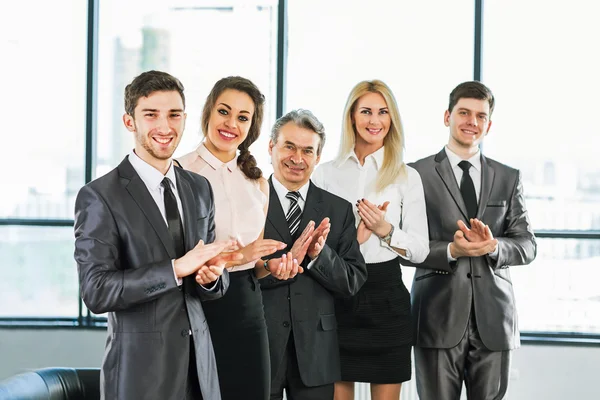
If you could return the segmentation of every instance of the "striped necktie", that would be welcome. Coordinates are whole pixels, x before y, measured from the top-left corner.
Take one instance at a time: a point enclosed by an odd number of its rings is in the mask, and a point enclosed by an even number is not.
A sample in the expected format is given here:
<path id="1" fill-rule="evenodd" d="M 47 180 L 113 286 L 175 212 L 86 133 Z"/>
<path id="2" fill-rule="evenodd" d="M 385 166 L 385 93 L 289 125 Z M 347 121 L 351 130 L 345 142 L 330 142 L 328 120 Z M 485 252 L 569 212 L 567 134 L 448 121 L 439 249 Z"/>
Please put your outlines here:
<path id="1" fill-rule="evenodd" d="M 288 224 L 291 236 L 293 237 L 297 231 L 299 227 L 302 213 L 298 203 L 298 199 L 300 198 L 300 193 L 296 191 L 291 191 L 286 194 L 286 198 L 290 200 L 290 207 L 288 211 L 286 216 L 286 220 Z"/>

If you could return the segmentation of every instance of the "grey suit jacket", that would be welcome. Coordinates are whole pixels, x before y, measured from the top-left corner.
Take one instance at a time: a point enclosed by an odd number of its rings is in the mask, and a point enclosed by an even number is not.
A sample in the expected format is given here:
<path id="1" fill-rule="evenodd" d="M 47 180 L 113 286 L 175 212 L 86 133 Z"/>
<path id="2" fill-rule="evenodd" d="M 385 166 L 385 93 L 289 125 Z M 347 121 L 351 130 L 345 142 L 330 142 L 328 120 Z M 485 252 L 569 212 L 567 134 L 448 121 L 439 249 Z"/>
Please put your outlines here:
<path id="1" fill-rule="evenodd" d="M 310 183 L 300 225 L 297 235 L 301 233 L 311 219 L 317 226 L 326 217 L 330 217 L 331 229 L 323 249 L 310 269 L 290 280 L 284 281 L 268 276 L 260 280 L 268 330 L 272 376 L 276 375 L 278 366 L 282 365 L 290 333 L 293 333 L 300 375 L 303 383 L 310 387 L 332 383 L 341 379 L 339 352 L 334 304 L 334 296 L 350 296 L 356 294 L 367 278 L 366 266 L 356 238 L 355 220 L 350 203 Z M 269 257 L 276 258 L 292 247 L 295 239 L 291 237 L 282 206 L 270 180 L 270 200 L 264 234 L 265 238 L 279 240 L 288 244 L 287 248 Z M 307 256 L 302 264 L 305 268 L 309 261 Z"/>
<path id="2" fill-rule="evenodd" d="M 229 280 L 226 272 L 210 292 L 196 284 L 193 276 L 184 278 L 182 287 L 177 287 L 171 260 L 175 258 L 174 246 L 165 221 L 145 185 L 126 157 L 120 165 L 106 175 L 84 186 L 78 194 L 75 207 L 75 257 L 78 267 L 81 295 L 87 307 L 94 313 L 108 313 L 108 333 L 101 373 L 101 393 L 103 399 L 184 399 L 187 382 L 191 340 L 188 333 L 191 329 L 201 390 L 205 399 L 221 399 L 212 343 L 200 301 L 219 298 L 226 292 Z M 194 247 L 200 239 L 211 243 L 214 239 L 214 206 L 211 187 L 205 178 L 179 168 L 175 168 L 178 189 L 184 212 L 183 216 L 186 251 Z"/>
<path id="3" fill-rule="evenodd" d="M 458 185 L 445 151 L 436 154 L 411 164 L 420 174 L 424 185 L 430 240 L 430 253 L 424 262 L 418 266 L 411 291 L 411 298 L 416 342 L 416 346 L 431 348 L 451 348 L 458 344 L 465 333 L 472 305 L 481 339 L 487 348 L 494 351 L 508 350 L 518 347 L 520 343 L 515 302 L 509 266 L 529 264 L 536 257 L 536 243 L 525 206 L 520 171 L 481 156 L 482 176 L 477 216 L 483 223 L 488 224 L 494 236 L 499 242 L 498 260 L 493 260 L 489 256 L 473 257 L 463 257 L 450 264 L 447 257 L 447 248 L 458 228 L 457 221 L 462 220 L 469 226 L 466 208 Z"/>

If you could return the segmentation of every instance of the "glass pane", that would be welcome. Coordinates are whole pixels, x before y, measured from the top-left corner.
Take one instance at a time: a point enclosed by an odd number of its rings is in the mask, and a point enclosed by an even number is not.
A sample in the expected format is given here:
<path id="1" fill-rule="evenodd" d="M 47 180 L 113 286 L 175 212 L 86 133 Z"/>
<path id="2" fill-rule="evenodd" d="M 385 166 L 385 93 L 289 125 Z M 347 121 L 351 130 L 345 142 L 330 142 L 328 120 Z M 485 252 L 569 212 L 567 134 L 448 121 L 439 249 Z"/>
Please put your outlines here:
<path id="1" fill-rule="evenodd" d="M 287 109 L 302 108 L 311 110 L 324 124 L 328 136 L 321 161 L 330 160 L 337 154 L 343 108 L 351 88 L 361 80 L 380 79 L 390 86 L 397 99 L 406 134 L 406 160 L 411 161 L 438 152 L 447 141 L 447 129 L 443 124 L 443 116 L 450 90 L 462 81 L 472 79 L 473 69 L 474 6 L 472 0 L 445 1 L 435 0 L 425 2 L 402 0 L 377 0 L 369 1 L 349 0 L 342 3 L 314 0 L 289 0 L 289 52 L 287 78 Z"/>
<path id="2" fill-rule="evenodd" d="M 518 266 L 510 268 L 519 314 L 519 326 L 521 331 L 547 331 L 600 333 L 600 287 L 597 283 L 600 279 L 600 240 L 552 239 L 538 239 L 538 251 L 536 260 L 530 266 Z"/>
<path id="3" fill-rule="evenodd" d="M 2 260 L 2 278 L 0 282 L 0 317 L 77 317 L 79 290 L 76 264 L 73 257 L 74 247 L 73 227 L 40 227 L 0 226 L 0 260 Z"/>
<path id="4" fill-rule="evenodd" d="M 205 98 L 216 81 L 225 76 L 238 75 L 250 79 L 260 88 L 267 100 L 264 119 L 263 134 L 252 149 L 260 163 L 267 160 L 268 131 L 274 120 L 275 115 L 277 0 L 211 2 L 186 0 L 134 0 L 125 2 L 114 0 L 107 0 L 100 3 L 99 55 L 99 95 L 97 155 L 96 177 L 102 175 L 116 166 L 133 147 L 133 137 L 123 126 L 122 117 L 124 110 L 124 88 L 136 76 L 145 70 L 154 69 L 167 71 L 180 79 L 185 87 L 187 119 L 185 133 L 175 155 L 181 155 L 193 150 L 200 142 L 200 117 Z"/>
<path id="5" fill-rule="evenodd" d="M 54 1 L 34 0 L 32 1 L 3 3 L 0 12 L 0 53 L 2 57 L 0 64 L 0 76 L 4 77 L 0 99 L 0 108 L 5 111 L 2 129 L 2 138 L 11 140 L 4 143 L 3 159 L 4 169 L 2 187 L 10 189 L 10 196 L 0 196 L 0 218 L 10 218 L 73 219 L 74 194 L 84 182 L 84 156 L 86 75 L 87 1 L 60 0 Z"/>
<path id="6" fill-rule="evenodd" d="M 497 104 L 491 132 L 484 145 L 486 154 L 500 161 L 521 169 L 524 179 L 524 187 L 534 229 L 600 229 L 600 179 L 597 150 L 600 145 L 600 127 L 589 120 L 600 109 L 600 81 L 597 77 L 600 64 L 596 51 L 600 29 L 597 23 L 597 3 L 586 0 L 575 0 L 567 2 L 550 2 L 542 0 L 485 0 L 483 78 L 495 93 Z M 531 21 L 535 21 L 535 29 L 532 29 Z"/>

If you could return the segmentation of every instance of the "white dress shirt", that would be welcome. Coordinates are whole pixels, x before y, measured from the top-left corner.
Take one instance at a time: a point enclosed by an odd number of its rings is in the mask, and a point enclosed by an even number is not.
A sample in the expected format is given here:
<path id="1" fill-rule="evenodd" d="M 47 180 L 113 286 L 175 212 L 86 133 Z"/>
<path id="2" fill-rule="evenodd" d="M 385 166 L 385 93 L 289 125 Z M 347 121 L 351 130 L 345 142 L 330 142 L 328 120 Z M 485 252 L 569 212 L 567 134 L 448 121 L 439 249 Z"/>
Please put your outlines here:
<path id="1" fill-rule="evenodd" d="M 357 211 L 356 204 L 359 199 L 365 199 L 377 205 L 382 205 L 385 201 L 389 201 L 385 219 L 394 226 L 394 231 L 389 245 L 374 234 L 364 243 L 359 246 L 367 263 L 377 263 L 391 260 L 399 256 L 412 262 L 419 263 L 423 262 L 429 253 L 428 227 L 426 213 L 426 207 L 422 182 L 420 176 L 416 170 L 406 165 L 406 175 L 399 178 L 380 192 L 375 191 L 378 172 L 382 165 L 384 156 L 383 147 L 365 158 L 362 166 L 353 150 L 342 159 L 325 163 L 318 167 L 311 178 L 316 185 L 347 200 L 352 204 L 357 226 L 360 221 Z M 406 250 L 406 256 L 399 255 L 392 247 Z"/>
<path id="2" fill-rule="evenodd" d="M 468 159 L 467 160 L 472 166 L 469 170 L 469 174 L 473 182 L 475 190 L 477 201 L 479 203 L 481 188 L 481 177 L 482 173 L 481 154 L 479 150 L 478 152 Z M 446 146 L 445 151 L 451 166 L 459 188 L 464 171 L 460 168 L 459 163 L 464 160 Z M 447 256 L 450 263 L 457 260 L 451 256 L 450 249 L 450 243 L 447 248 Z M 494 259 L 497 259 L 498 255 L 498 245 L 496 248 L 493 252 L 488 255 Z"/>

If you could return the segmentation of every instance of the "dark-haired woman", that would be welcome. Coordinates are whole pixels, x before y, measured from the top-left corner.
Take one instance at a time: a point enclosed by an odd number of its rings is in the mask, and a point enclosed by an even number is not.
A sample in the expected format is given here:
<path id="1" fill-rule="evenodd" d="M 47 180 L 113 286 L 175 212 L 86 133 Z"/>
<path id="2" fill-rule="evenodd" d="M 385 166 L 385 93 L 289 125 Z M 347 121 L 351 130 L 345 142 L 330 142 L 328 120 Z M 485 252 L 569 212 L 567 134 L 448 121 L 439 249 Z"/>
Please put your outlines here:
<path id="1" fill-rule="evenodd" d="M 264 97 L 256 86 L 249 80 L 239 77 L 228 77 L 217 81 L 206 100 L 202 115 L 203 142 L 195 151 L 180 158 L 180 163 L 184 168 L 202 175 L 211 183 L 214 195 L 216 240 L 235 239 L 239 242 L 244 259 L 237 265 L 228 267 L 231 281 L 227 294 L 219 300 L 203 303 L 216 357 L 222 400 L 252 399 L 263 400 L 269 399 L 270 383 L 270 367 L 267 329 L 258 279 L 269 273 L 262 258 L 286 246 L 281 242 L 263 239 L 263 232 L 268 204 L 269 187 L 248 148 L 259 136 L 263 117 Z"/>

